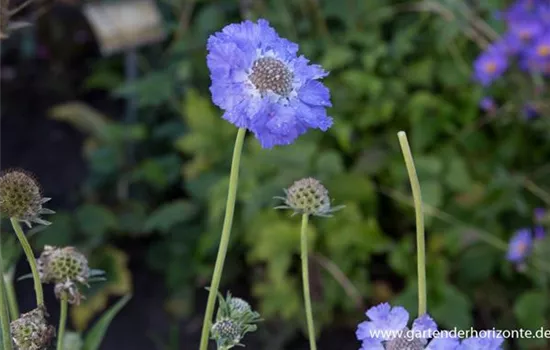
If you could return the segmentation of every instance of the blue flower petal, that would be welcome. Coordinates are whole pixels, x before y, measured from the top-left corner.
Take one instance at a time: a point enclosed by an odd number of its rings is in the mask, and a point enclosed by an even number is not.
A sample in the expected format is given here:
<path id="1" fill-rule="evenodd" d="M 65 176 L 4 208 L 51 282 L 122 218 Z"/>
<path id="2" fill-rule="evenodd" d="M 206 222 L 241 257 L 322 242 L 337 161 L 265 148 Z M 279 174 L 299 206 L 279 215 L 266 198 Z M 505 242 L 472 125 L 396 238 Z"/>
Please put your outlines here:
<path id="1" fill-rule="evenodd" d="M 433 319 L 427 314 L 424 314 L 416 319 L 413 323 L 413 325 L 412 330 L 416 332 L 422 332 L 431 337 L 436 330 L 437 332 L 437 325 Z"/>
<path id="2" fill-rule="evenodd" d="M 446 337 L 438 337 L 433 339 L 432 339 L 428 345 L 425 350 L 455 350 L 458 348 L 459 344 L 460 343 L 458 339 L 454 338 Z"/>
<path id="3" fill-rule="evenodd" d="M 391 308 L 389 304 L 385 303 L 376 306 L 371 308 L 367 311 L 366 315 L 371 319 L 371 323 L 379 330 L 388 330 L 399 331 L 404 329 L 407 325 L 408 320 L 409 316 L 408 312 L 402 307 L 398 306 Z"/>
<path id="4" fill-rule="evenodd" d="M 363 341 L 360 350 L 384 350 L 384 347 L 382 343 L 382 340 L 369 338 Z"/>

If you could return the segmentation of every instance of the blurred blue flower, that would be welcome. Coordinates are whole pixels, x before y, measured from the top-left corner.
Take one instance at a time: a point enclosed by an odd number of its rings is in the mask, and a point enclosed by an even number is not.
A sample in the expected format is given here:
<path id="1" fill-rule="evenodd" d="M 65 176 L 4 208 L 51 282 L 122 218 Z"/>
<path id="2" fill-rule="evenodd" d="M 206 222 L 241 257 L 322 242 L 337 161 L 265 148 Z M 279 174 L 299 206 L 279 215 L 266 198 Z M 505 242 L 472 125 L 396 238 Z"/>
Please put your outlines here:
<path id="1" fill-rule="evenodd" d="M 548 73 L 550 65 L 550 30 L 542 34 L 534 41 L 533 45 L 529 47 L 526 51 L 525 59 L 527 60 L 527 65 L 529 69 L 535 72 L 543 72 Z"/>
<path id="2" fill-rule="evenodd" d="M 477 58 L 474 63 L 474 79 L 484 86 L 488 86 L 505 72 L 508 66 L 508 62 L 506 53 L 501 46 L 492 45 Z"/>
<path id="3" fill-rule="evenodd" d="M 480 102 L 479 106 L 483 111 L 488 112 L 494 111 L 496 109 L 496 105 L 494 99 L 490 97 L 484 97 Z"/>
<path id="4" fill-rule="evenodd" d="M 329 89 L 317 80 L 329 75 L 318 65 L 310 65 L 308 60 L 303 56 L 297 56 L 298 45 L 280 37 L 267 21 L 260 19 L 255 23 L 248 21 L 229 25 L 210 37 L 207 44 L 207 62 L 212 82 L 210 89 L 214 103 L 224 110 L 223 118 L 235 125 L 250 130 L 256 137 L 264 148 L 270 148 L 274 146 L 291 144 L 296 138 L 312 127 L 325 131 L 332 126 L 332 119 L 326 114 L 326 108 L 331 106 Z"/>
<path id="5" fill-rule="evenodd" d="M 521 263 L 526 257 L 530 252 L 532 245 L 532 234 L 530 230 L 525 228 L 517 231 L 511 239 L 509 243 L 507 255 L 507 259 L 512 262 L 517 263 Z"/>
<path id="6" fill-rule="evenodd" d="M 363 342 L 360 350 L 383 350 L 386 348 L 399 348 L 398 344 L 405 343 L 409 345 L 412 349 L 421 348 L 419 349 L 441 350 L 454 349 L 458 344 L 458 340 L 451 338 L 436 338 L 426 347 L 430 334 L 437 331 L 437 325 L 430 316 L 426 314 L 421 316 L 414 321 L 410 333 L 407 326 L 409 319 L 409 313 L 401 306 L 392 307 L 387 303 L 382 303 L 369 309 L 366 314 L 370 320 L 359 323 L 356 333 L 357 339 Z M 416 338 L 413 336 L 422 334 L 428 338 Z"/>
<path id="7" fill-rule="evenodd" d="M 502 349 L 502 345 L 505 340 L 494 331 L 485 331 L 484 337 L 474 337 L 468 338 L 463 340 L 456 350 L 498 350 Z"/>

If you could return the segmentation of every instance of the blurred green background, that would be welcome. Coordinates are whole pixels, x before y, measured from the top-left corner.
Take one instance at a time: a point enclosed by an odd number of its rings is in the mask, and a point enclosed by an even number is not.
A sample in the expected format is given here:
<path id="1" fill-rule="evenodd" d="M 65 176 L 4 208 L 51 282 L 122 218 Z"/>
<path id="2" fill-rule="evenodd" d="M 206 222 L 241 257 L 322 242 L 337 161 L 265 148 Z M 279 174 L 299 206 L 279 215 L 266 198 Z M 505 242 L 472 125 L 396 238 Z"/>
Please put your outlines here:
<path id="1" fill-rule="evenodd" d="M 332 73 L 324 80 L 332 92 L 334 126 L 326 133 L 311 131 L 292 145 L 263 151 L 253 137 L 246 138 L 235 222 L 222 288 L 249 300 L 266 320 L 258 332 L 244 339 L 251 349 L 306 349 L 299 265 L 299 219 L 273 209 L 284 189 L 303 176 L 315 176 L 324 183 L 335 203 L 347 206 L 331 218 L 312 219 L 312 291 L 320 349 L 358 349 L 354 331 L 369 306 L 384 301 L 403 305 L 414 315 L 417 307 L 414 217 L 408 179 L 396 135 L 399 130 L 408 131 L 425 202 L 427 243 L 428 310 L 442 328 L 511 329 L 548 327 L 550 299 L 548 279 L 550 260 L 544 251 L 520 271 L 505 259 L 508 240 L 518 228 L 534 226 L 533 210 L 549 203 L 549 115 L 527 121 L 522 114 L 522 85 L 511 79 L 493 93 L 508 107 L 487 115 L 478 106 L 486 92 L 472 81 L 472 63 L 486 38 L 483 26 L 502 29 L 493 14 L 508 2 L 356 0 L 156 1 L 167 35 L 165 40 L 137 49 L 135 81 L 124 76 L 132 57 L 122 53 L 103 57 L 78 1 L 37 2 L 21 13 L 36 20 L 34 26 L 13 32 L 2 44 L 2 169 L 20 167 L 35 173 L 57 213 L 50 228 L 33 237 L 33 246 L 40 251 L 44 245 L 75 245 L 91 256 L 91 266 L 107 270 L 109 281 L 93 288 L 82 305 L 71 310 L 71 329 L 83 330 L 117 297 L 132 291 L 135 297 L 116 318 L 104 344 L 104 349 L 196 349 L 205 302 L 221 229 L 235 127 L 221 119 L 222 112 L 211 104 L 205 45 L 209 35 L 246 16 L 267 18 L 281 35 L 300 44 L 300 52 Z M 509 349 L 550 349 L 547 339 L 509 339 Z M 33 302 L 30 280 L 16 283 L 23 310 Z M 15 273 L 22 276 L 29 268 L 21 261 Z"/>

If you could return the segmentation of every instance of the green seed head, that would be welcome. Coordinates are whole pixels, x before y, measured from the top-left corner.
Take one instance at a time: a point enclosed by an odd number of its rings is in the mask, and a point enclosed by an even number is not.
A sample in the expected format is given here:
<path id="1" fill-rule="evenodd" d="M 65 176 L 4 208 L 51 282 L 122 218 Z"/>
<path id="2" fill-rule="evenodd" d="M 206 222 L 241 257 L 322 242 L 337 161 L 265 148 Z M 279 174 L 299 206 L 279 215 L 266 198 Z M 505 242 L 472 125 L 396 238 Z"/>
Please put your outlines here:
<path id="1" fill-rule="evenodd" d="M 21 317 L 11 322 L 10 327 L 13 342 L 17 350 L 40 350 L 47 349 L 51 341 L 55 334 L 55 328 L 47 324 L 45 317 L 45 313 L 43 309 L 37 308 L 25 314 L 21 315 Z"/>
<path id="2" fill-rule="evenodd" d="M 317 180 L 313 178 L 306 178 L 297 181 L 289 188 L 285 191 L 286 193 L 285 203 L 287 207 L 293 209 L 296 213 L 314 215 L 325 216 L 331 212 L 330 201 L 327 189 Z"/>
<path id="3" fill-rule="evenodd" d="M 89 273 L 88 261 L 85 256 L 73 247 L 69 247 L 59 248 L 51 246 L 45 246 L 44 250 L 38 260 L 38 267 L 40 276 L 43 283 L 66 283 L 67 281 L 78 282 L 83 284 L 87 284 Z"/>
<path id="4" fill-rule="evenodd" d="M 39 184 L 29 175 L 22 171 L 15 170 L 4 173 L 0 178 L 0 212 L 9 217 L 24 222 L 30 227 L 32 221 L 40 224 L 47 225 L 51 223 L 39 218 L 40 214 L 50 214 L 54 212 L 41 206 L 50 199 L 48 198 L 42 198 Z"/>
<path id="5" fill-rule="evenodd" d="M 215 323 L 212 327 L 212 338 L 216 340 L 219 348 L 226 348 L 228 349 L 235 346 L 240 343 L 241 338 L 243 329 L 240 324 L 229 318 L 223 318 Z"/>

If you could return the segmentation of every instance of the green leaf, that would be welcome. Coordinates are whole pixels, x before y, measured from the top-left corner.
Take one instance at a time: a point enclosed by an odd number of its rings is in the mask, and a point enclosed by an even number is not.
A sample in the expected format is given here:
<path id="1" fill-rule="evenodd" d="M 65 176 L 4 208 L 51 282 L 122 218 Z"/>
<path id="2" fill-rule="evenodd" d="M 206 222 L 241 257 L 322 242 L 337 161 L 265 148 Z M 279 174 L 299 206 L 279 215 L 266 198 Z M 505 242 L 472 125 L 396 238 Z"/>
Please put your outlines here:
<path id="1" fill-rule="evenodd" d="M 145 222 L 144 231 L 159 231 L 163 233 L 167 232 L 176 225 L 187 221 L 193 218 L 197 212 L 197 207 L 189 201 L 183 200 L 178 200 L 165 204 L 154 211 Z"/>
<path id="2" fill-rule="evenodd" d="M 127 303 L 131 299 L 132 295 L 127 295 L 123 297 L 114 305 L 107 311 L 106 311 L 93 327 L 86 335 L 84 343 L 83 350 L 97 350 L 99 349 L 107 330 L 111 322 L 114 318 Z"/>
<path id="3" fill-rule="evenodd" d="M 354 58 L 354 54 L 350 47 L 343 46 L 335 46 L 328 50 L 325 54 L 321 62 L 321 64 L 325 69 L 330 70 L 334 70 L 340 68 L 342 68 L 351 62 Z"/>
<path id="4" fill-rule="evenodd" d="M 522 328 L 534 330 L 538 329 L 541 327 L 546 326 L 546 313 L 549 307 L 549 302 L 548 295 L 541 291 L 527 291 L 519 296 L 514 305 L 514 313 L 518 320 L 519 324 Z"/>
<path id="5" fill-rule="evenodd" d="M 459 278 L 464 282 L 469 283 L 474 283 L 481 282 L 490 277 L 501 260 L 501 253 L 492 247 L 485 244 L 481 244 L 471 247 L 460 255 L 460 259 L 458 262 L 459 269 L 458 274 Z"/>
<path id="6" fill-rule="evenodd" d="M 117 227 L 117 218 L 110 210 L 103 206 L 91 204 L 85 204 L 78 209 L 76 213 L 76 217 L 80 228 L 83 232 L 95 240 L 100 238 L 105 235 L 108 231 Z"/>
<path id="7" fill-rule="evenodd" d="M 456 327 L 459 329 L 466 329 L 472 326 L 473 321 L 471 313 L 472 305 L 467 296 L 453 286 L 446 284 L 440 284 L 438 287 L 438 299 L 434 298 L 438 302 L 432 302 L 430 307 L 431 311 L 430 313 L 437 321 L 441 322 L 441 326 L 448 328 Z"/>

